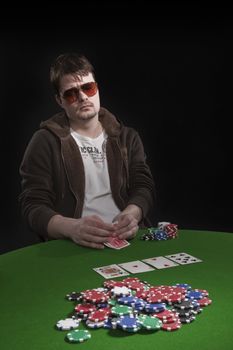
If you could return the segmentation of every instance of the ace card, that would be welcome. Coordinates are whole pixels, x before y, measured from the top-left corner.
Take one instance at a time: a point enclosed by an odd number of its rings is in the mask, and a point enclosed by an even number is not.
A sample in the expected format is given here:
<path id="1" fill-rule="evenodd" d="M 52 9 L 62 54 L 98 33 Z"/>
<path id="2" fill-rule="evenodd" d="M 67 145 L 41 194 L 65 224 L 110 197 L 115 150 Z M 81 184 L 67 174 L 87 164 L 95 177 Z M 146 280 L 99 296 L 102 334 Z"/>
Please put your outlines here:
<path id="1" fill-rule="evenodd" d="M 167 268 L 178 266 L 178 264 L 173 261 L 169 260 L 169 259 L 162 256 L 157 256 L 159 257 L 155 257 L 144 259 L 142 261 L 158 269 L 162 269 Z"/>
<path id="2" fill-rule="evenodd" d="M 166 255 L 167 258 L 179 264 L 184 265 L 195 263 L 202 262 L 202 260 L 198 258 L 188 254 L 184 252 L 180 253 L 179 253 L 168 255 Z"/>
<path id="3" fill-rule="evenodd" d="M 127 271 L 129 271 L 131 273 L 140 273 L 144 272 L 153 271 L 154 269 L 154 268 L 148 265 L 141 261 L 138 260 L 134 261 L 133 261 L 120 264 L 118 265 Z"/>

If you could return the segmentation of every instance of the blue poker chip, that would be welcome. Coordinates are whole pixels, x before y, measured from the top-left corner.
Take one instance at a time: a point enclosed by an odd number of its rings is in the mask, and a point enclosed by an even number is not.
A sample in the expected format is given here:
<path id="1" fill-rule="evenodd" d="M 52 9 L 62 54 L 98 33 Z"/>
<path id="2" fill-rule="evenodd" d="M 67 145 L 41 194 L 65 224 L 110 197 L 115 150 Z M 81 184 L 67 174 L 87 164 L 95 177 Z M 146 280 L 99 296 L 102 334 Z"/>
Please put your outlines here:
<path id="1" fill-rule="evenodd" d="M 137 297 L 131 296 L 124 296 L 126 297 L 122 297 L 118 298 L 118 303 L 121 304 L 127 305 L 130 306 L 134 306 L 138 299 Z"/>
<path id="2" fill-rule="evenodd" d="M 150 313 L 157 312 L 161 312 L 166 309 L 166 304 L 164 303 L 147 303 L 145 306 L 145 308 L 146 312 Z"/>
<path id="3" fill-rule="evenodd" d="M 138 308 L 136 307 L 140 308 L 140 307 L 144 308 L 146 306 L 147 302 L 145 300 L 138 298 L 135 304 L 135 308 Z"/>
<path id="4" fill-rule="evenodd" d="M 159 230 L 155 233 L 155 239 L 158 240 L 167 240 L 168 238 L 167 233 L 165 231 Z"/>
<path id="5" fill-rule="evenodd" d="M 112 322 L 110 318 L 108 318 L 108 319 L 104 321 L 104 323 L 103 328 L 110 329 L 114 328 L 112 326 Z"/>
<path id="6" fill-rule="evenodd" d="M 107 303 L 100 303 L 98 304 L 97 305 L 98 310 L 100 307 L 101 309 L 109 307 L 109 304 Z"/>
<path id="7" fill-rule="evenodd" d="M 192 291 L 188 291 L 188 293 L 186 295 L 187 298 L 190 299 L 196 299 L 194 300 L 202 299 L 204 297 L 203 293 L 199 292 L 200 291 L 196 291 L 190 290 Z"/>
<path id="8" fill-rule="evenodd" d="M 130 330 L 134 329 L 138 330 L 140 327 L 140 323 L 136 317 L 128 316 L 124 316 L 118 319 L 117 323 L 118 327 L 119 327 L 125 330 Z"/>
<path id="9" fill-rule="evenodd" d="M 192 288 L 191 285 L 190 285 L 186 283 L 177 283 L 176 286 L 177 287 L 185 288 L 186 290 L 190 290 Z"/>
<path id="10" fill-rule="evenodd" d="M 143 304 L 135 304 L 134 309 L 134 311 L 143 311 L 145 308 L 146 302 L 143 306 Z"/>

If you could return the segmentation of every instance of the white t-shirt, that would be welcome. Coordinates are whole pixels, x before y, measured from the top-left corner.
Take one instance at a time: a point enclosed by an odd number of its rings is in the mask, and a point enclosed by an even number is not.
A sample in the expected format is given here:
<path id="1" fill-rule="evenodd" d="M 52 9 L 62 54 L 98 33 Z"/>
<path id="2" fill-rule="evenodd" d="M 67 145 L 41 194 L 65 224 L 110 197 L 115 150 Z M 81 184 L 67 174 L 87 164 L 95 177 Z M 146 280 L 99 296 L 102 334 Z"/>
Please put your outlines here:
<path id="1" fill-rule="evenodd" d="M 81 153 L 85 172 L 85 196 L 82 217 L 90 215 L 98 215 L 106 222 L 110 223 L 113 219 L 120 211 L 113 199 L 111 191 L 106 153 L 107 134 L 103 131 L 96 139 L 81 135 L 71 129 L 71 134 L 79 147 L 80 153 Z"/>

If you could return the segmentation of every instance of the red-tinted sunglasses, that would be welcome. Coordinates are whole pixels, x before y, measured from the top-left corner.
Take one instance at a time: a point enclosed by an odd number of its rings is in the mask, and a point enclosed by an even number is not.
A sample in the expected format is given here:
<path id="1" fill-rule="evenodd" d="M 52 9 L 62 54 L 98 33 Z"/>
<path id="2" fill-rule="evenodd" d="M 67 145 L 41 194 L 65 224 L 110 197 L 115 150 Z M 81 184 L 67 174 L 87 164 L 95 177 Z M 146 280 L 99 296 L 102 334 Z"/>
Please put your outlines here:
<path id="1" fill-rule="evenodd" d="M 62 96 L 68 104 L 71 104 L 75 102 L 79 99 L 80 89 L 86 96 L 90 97 L 94 96 L 97 92 L 98 88 L 97 82 L 89 82 L 79 86 L 78 88 L 76 87 L 71 88 L 65 91 Z"/>

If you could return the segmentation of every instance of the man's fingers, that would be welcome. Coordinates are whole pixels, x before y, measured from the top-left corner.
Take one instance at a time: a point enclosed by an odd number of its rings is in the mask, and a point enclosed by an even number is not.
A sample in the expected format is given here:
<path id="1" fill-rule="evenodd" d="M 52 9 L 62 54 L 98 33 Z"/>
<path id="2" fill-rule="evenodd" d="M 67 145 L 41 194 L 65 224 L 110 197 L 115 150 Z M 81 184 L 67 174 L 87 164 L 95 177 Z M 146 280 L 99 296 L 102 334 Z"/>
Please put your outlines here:
<path id="1" fill-rule="evenodd" d="M 115 229 L 114 225 L 111 223 L 107 223 L 102 220 L 102 219 L 95 215 L 94 215 L 90 217 L 89 218 L 86 223 L 88 225 L 94 227 L 92 226 L 99 228 L 103 230 L 110 231 L 114 231 Z"/>
<path id="2" fill-rule="evenodd" d="M 130 221 L 128 222 L 127 220 L 127 225 L 121 226 L 118 228 L 117 226 L 116 229 L 117 235 L 120 235 L 131 230 L 136 227 L 138 227 L 137 222 L 136 220 L 132 220 L 134 221 Z"/>
<path id="3" fill-rule="evenodd" d="M 83 232 L 85 232 L 85 234 L 92 235 L 94 237 L 108 237 L 112 235 L 113 231 L 111 231 L 95 227 L 87 226 Z"/>
<path id="4" fill-rule="evenodd" d="M 79 241 L 80 240 L 76 241 L 75 242 L 75 243 L 86 247 L 97 249 L 104 249 L 105 247 L 103 243 L 90 242 L 88 241 L 83 240 Z"/>
<path id="5" fill-rule="evenodd" d="M 138 224 L 135 228 L 135 226 L 131 229 L 127 231 L 126 231 L 118 236 L 121 239 L 129 239 L 135 237 L 139 227 L 138 228 Z"/>

